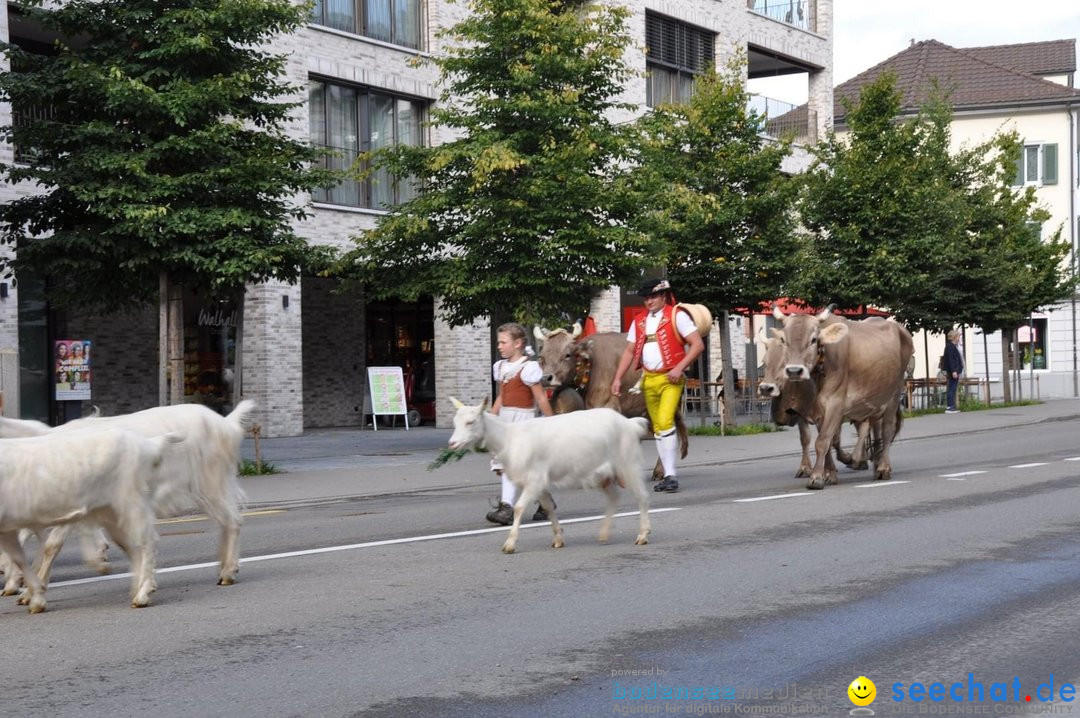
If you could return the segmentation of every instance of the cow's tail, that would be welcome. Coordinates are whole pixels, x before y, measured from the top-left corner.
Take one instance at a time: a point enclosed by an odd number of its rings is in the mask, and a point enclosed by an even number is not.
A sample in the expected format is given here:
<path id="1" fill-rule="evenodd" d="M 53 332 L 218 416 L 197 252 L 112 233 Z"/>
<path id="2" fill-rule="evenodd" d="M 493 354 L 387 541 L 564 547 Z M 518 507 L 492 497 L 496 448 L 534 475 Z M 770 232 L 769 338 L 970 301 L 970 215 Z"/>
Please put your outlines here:
<path id="1" fill-rule="evenodd" d="M 683 418 L 681 410 L 675 413 L 675 424 L 680 445 L 680 458 L 685 459 L 688 453 L 688 434 L 686 425 Z"/>

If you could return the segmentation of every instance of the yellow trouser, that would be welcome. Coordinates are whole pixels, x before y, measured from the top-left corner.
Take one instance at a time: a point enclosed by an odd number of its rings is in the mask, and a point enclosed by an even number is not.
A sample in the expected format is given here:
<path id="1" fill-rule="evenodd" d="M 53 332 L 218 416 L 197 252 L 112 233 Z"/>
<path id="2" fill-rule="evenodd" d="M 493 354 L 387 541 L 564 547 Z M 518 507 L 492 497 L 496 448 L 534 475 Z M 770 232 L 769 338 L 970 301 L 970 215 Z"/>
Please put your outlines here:
<path id="1" fill-rule="evenodd" d="M 678 383 L 670 383 L 665 372 L 652 372 L 645 370 L 642 382 L 642 389 L 655 435 L 660 436 L 674 429 L 674 418 L 680 401 L 685 379 L 681 379 Z"/>

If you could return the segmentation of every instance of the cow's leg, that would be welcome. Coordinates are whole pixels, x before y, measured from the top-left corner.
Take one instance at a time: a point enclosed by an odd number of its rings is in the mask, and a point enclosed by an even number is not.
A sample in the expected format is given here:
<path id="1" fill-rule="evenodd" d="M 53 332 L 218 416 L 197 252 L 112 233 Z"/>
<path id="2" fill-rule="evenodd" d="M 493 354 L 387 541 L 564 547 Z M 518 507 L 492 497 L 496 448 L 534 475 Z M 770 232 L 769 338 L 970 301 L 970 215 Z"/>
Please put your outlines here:
<path id="1" fill-rule="evenodd" d="M 541 507 L 547 514 L 552 527 L 553 535 L 552 548 L 562 548 L 564 545 L 562 528 L 557 519 L 555 512 L 555 503 L 549 491 L 545 490 L 540 492 L 539 501 Z"/>
<path id="2" fill-rule="evenodd" d="M 37 576 L 28 565 L 22 545 L 19 540 L 17 531 L 5 531 L 0 534 L 0 550 L 4 551 L 24 578 L 26 585 L 26 594 L 19 600 L 19 605 L 28 605 L 30 613 L 40 613 L 46 609 L 45 587 Z"/>
<path id="3" fill-rule="evenodd" d="M 878 458 L 875 464 L 875 480 L 891 480 L 891 464 L 889 458 L 889 449 L 898 429 L 897 412 L 896 407 L 889 407 L 881 420 L 881 428 L 880 447 L 875 448 Z"/>
<path id="4" fill-rule="evenodd" d="M 797 422 L 799 432 L 802 455 L 800 465 L 794 478 L 805 478 L 810 476 L 812 468 L 810 460 L 809 451 L 810 441 L 811 437 L 808 422 L 804 419 L 800 418 Z"/>
<path id="5" fill-rule="evenodd" d="M 813 468 L 806 488 L 815 489 L 823 489 L 828 482 L 836 483 L 836 469 L 831 456 L 833 436 L 838 432 L 842 417 L 839 412 L 832 412 L 824 411 L 822 420 L 818 422 L 818 432 L 815 443 L 816 462 Z"/>
<path id="6" fill-rule="evenodd" d="M 509 534 L 502 547 L 502 553 L 511 554 L 515 552 L 520 529 L 521 520 L 525 510 L 534 501 L 538 499 L 540 491 L 535 485 L 527 480 L 521 488 L 521 492 L 514 506 L 514 519 Z"/>

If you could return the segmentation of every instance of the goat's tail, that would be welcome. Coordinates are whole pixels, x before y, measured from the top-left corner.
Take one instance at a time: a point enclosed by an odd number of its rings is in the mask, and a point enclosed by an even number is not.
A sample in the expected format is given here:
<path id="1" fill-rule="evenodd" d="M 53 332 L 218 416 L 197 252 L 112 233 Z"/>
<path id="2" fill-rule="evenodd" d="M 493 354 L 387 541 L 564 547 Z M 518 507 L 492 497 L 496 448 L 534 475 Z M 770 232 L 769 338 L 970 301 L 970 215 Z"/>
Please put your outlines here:
<path id="1" fill-rule="evenodd" d="M 225 418 L 242 429 L 248 423 L 250 415 L 255 411 L 256 404 L 253 400 L 247 399 L 243 399 Z"/>

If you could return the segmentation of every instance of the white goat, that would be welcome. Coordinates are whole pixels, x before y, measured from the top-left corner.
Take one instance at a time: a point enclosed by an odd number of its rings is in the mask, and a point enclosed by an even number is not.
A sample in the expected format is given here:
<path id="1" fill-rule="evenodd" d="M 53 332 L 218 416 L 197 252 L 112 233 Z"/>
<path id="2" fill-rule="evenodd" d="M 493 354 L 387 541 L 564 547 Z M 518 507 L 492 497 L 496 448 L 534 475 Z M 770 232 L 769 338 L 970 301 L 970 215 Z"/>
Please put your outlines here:
<path id="1" fill-rule="evenodd" d="M 39 530 L 76 521 L 91 520 L 103 526 L 112 538 L 129 556 L 133 572 L 132 605 L 138 607 L 149 605 L 149 593 L 154 590 L 154 553 L 156 542 L 153 511 L 148 498 L 148 483 L 161 466 L 165 444 L 183 441 L 182 435 L 173 434 L 147 439 L 123 429 L 102 427 L 98 430 L 71 431 L 61 434 L 5 441 L 0 456 L 0 547 L 23 574 L 27 589 L 18 603 L 28 605 L 31 613 L 41 612 L 46 608 L 45 589 L 47 584 L 28 568 L 18 533 L 20 529 Z"/>
<path id="2" fill-rule="evenodd" d="M 552 486 L 563 488 L 596 488 L 604 491 L 608 500 L 599 535 L 600 542 L 608 540 L 618 497 L 617 485 L 628 488 L 636 497 L 640 511 L 639 530 L 635 545 L 646 545 L 651 526 L 648 514 L 648 497 L 642 477 L 642 455 L 640 440 L 652 434 L 647 420 L 641 417 L 630 419 L 611 409 L 598 408 L 511 424 L 504 423 L 487 411 L 487 399 L 480 406 L 467 406 L 451 396 L 457 411 L 454 417 L 454 431 L 448 447 L 457 450 L 482 444 L 501 458 L 507 477 L 521 490 L 514 507 L 514 522 L 502 549 L 503 553 L 514 553 L 524 509 L 538 499 L 550 518 L 554 537 L 553 548 L 564 547 L 563 536 L 548 489 Z"/>
<path id="3" fill-rule="evenodd" d="M 182 447 L 167 452 L 161 470 L 153 475 L 150 484 L 153 506 L 159 516 L 173 515 L 195 505 L 221 528 L 219 547 L 219 585 L 232 585 L 239 569 L 238 537 L 242 520 L 240 509 L 244 496 L 237 477 L 245 419 L 255 408 L 254 402 L 244 399 L 228 416 L 224 417 L 206 407 L 194 403 L 153 408 L 121 416 L 80 419 L 52 428 L 38 422 L 0 419 L 0 438 L 32 432 L 57 434 L 94 428 L 123 428 L 147 437 L 173 432 L 184 435 L 186 440 Z M 70 526 L 58 526 L 50 535 L 43 548 L 39 576 L 46 582 L 53 562 L 70 530 Z"/>

